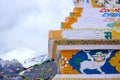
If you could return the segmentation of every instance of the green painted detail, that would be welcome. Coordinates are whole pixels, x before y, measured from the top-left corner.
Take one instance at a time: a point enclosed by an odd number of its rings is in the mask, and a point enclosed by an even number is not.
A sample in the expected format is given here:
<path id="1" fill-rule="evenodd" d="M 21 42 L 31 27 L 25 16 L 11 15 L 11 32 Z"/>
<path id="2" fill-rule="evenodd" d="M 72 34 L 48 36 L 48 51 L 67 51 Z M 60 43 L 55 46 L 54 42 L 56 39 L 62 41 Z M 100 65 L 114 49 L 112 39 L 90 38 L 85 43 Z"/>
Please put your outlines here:
<path id="1" fill-rule="evenodd" d="M 76 58 L 76 60 L 74 60 L 74 62 L 76 65 L 80 65 L 81 60 L 79 59 L 81 58 Z"/>
<path id="2" fill-rule="evenodd" d="M 71 11 L 70 16 L 70 17 L 74 15 L 73 14 Z"/>
<path id="3" fill-rule="evenodd" d="M 61 29 L 64 28 L 64 25 L 65 24 L 61 23 Z"/>
<path id="4" fill-rule="evenodd" d="M 114 28 L 115 27 L 115 23 L 109 23 L 105 26 L 112 28 Z"/>
<path id="5" fill-rule="evenodd" d="M 118 26 L 119 28 L 120 22 L 117 23 L 115 22 L 112 23 L 108 23 L 106 26 L 110 28 L 114 29 L 118 31 L 120 31 L 120 28 L 116 29 Z"/>
<path id="6" fill-rule="evenodd" d="M 112 39 L 112 32 L 104 32 L 106 40 L 107 39 Z"/>

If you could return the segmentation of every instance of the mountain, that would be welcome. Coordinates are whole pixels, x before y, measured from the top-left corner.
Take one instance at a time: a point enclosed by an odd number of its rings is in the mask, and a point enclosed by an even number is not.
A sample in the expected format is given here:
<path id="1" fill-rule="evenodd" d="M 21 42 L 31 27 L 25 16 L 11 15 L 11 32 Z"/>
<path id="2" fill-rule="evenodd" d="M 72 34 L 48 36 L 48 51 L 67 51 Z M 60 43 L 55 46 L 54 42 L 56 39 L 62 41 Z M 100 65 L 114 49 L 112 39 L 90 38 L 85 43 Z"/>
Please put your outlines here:
<path id="1" fill-rule="evenodd" d="M 22 65 L 18 60 L 14 59 L 10 61 L 6 60 L 5 62 L 6 64 L 3 70 L 5 74 L 14 74 L 15 75 L 19 73 L 16 71 L 22 71 L 24 67 Z"/>
<path id="2" fill-rule="evenodd" d="M 52 80 L 52 79 L 57 73 L 57 64 L 54 60 L 54 59 L 51 58 L 44 61 L 44 62 L 40 64 L 36 64 L 28 68 L 20 73 L 20 75 L 24 77 L 24 79 L 28 79 L 29 80 L 29 79 L 34 80 Z"/>
<path id="3" fill-rule="evenodd" d="M 48 59 L 48 55 L 42 55 L 37 57 L 36 57 L 25 60 L 22 62 L 20 63 L 26 68 L 27 68 L 31 66 L 36 64 L 40 64 L 46 60 Z"/>
<path id="4" fill-rule="evenodd" d="M 18 60 L 14 59 L 10 61 L 9 60 L 3 60 L 3 59 L 0 59 L 0 80 L 2 79 L 2 80 L 7 79 L 8 80 L 9 79 L 9 80 L 15 80 L 15 78 L 17 78 L 16 80 L 20 80 L 20 76 L 19 79 L 17 77 L 19 76 L 19 72 L 21 72 L 24 68 L 22 65 Z M 21 77 L 22 78 L 22 77 Z M 22 79 L 21 79 L 22 80 Z"/>
<path id="5" fill-rule="evenodd" d="M 0 66 L 3 67 L 6 65 L 6 64 L 4 60 L 0 58 Z"/>
<path id="6" fill-rule="evenodd" d="M 38 79 L 51 80 L 55 75 L 57 72 L 57 63 L 53 60 L 55 59 L 49 58 L 48 59 L 48 55 L 43 55 L 29 59 L 26 60 L 21 63 L 17 60 L 15 59 L 8 61 L 10 60 L 6 60 L 0 59 L 0 80 L 29 80 L 29 79 L 31 80 Z"/>

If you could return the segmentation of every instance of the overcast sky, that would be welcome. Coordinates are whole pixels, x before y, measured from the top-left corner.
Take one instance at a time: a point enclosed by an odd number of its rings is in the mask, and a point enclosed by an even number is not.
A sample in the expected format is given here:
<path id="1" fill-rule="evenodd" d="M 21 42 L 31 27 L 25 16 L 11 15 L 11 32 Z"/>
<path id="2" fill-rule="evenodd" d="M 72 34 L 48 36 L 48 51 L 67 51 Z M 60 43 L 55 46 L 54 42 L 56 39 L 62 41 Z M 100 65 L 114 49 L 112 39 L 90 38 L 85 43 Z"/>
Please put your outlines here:
<path id="1" fill-rule="evenodd" d="M 47 54 L 48 52 L 48 30 L 53 30 L 60 29 L 60 24 L 63 20 L 64 22 L 65 17 L 68 16 L 70 11 L 72 11 L 74 5 L 72 1 L 73 0 L 0 0 L 0 56 L 1 58 L 10 60 L 11 59 L 16 58 L 19 60 L 24 60 L 24 59 L 32 57 L 41 55 L 42 54 Z"/>

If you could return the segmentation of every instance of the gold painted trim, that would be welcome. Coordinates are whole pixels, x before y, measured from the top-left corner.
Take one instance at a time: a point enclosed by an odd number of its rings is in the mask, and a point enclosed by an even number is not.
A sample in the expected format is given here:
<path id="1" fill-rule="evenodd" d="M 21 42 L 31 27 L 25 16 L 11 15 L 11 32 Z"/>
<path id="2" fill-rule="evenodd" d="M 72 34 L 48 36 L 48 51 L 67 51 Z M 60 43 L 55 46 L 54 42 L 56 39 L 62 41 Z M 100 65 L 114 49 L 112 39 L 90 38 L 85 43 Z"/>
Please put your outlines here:
<path id="1" fill-rule="evenodd" d="M 119 39 L 117 40 L 55 40 L 53 46 L 52 54 L 52 58 L 56 58 L 56 50 L 58 45 L 120 45 L 120 40 Z"/>

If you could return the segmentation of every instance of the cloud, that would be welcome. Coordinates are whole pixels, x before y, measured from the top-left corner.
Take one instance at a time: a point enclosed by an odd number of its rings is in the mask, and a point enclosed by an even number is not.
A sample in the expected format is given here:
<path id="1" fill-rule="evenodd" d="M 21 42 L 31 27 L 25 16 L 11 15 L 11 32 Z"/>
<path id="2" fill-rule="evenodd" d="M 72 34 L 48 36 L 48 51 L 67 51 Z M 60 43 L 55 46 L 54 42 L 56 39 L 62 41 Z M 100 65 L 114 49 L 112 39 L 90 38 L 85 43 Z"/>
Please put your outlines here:
<path id="1" fill-rule="evenodd" d="M 0 16 L 1 14 L 0 20 L 1 24 L 0 25 L 0 30 L 10 29 L 11 27 L 15 27 L 15 26 L 17 23 L 18 22 L 22 19 L 23 19 L 23 15 L 24 16 L 31 12 L 35 12 L 40 11 L 40 9 L 36 4 L 35 6 L 35 2 L 32 0 L 31 1 L 27 0 L 23 1 L 25 0 L 10 0 L 12 1 L 7 0 L 4 0 L 0 1 L 0 8 L 1 6 L 0 11 Z"/>
<path id="2" fill-rule="evenodd" d="M 8 53 L 12 50 L 12 51 L 17 50 L 15 49 L 21 47 L 25 48 L 30 49 L 36 52 L 34 55 L 37 56 L 44 53 L 46 54 L 48 51 L 48 30 L 53 30 L 60 29 L 60 23 L 65 20 L 63 19 L 70 14 L 68 13 L 72 10 L 73 6 L 72 0 L 71 1 L 65 0 L 27 0 L 1 0 L 0 3 L 0 41 L 0 54 L 6 54 Z M 11 55 L 12 53 L 10 52 L 10 53 Z"/>
<path id="3" fill-rule="evenodd" d="M 17 48 L 13 50 L 6 53 L 4 54 L 6 55 L 1 55 L 4 60 L 9 60 L 16 59 L 21 62 L 25 60 L 25 59 L 32 58 L 34 57 L 35 51 L 29 49 L 23 48 Z"/>

